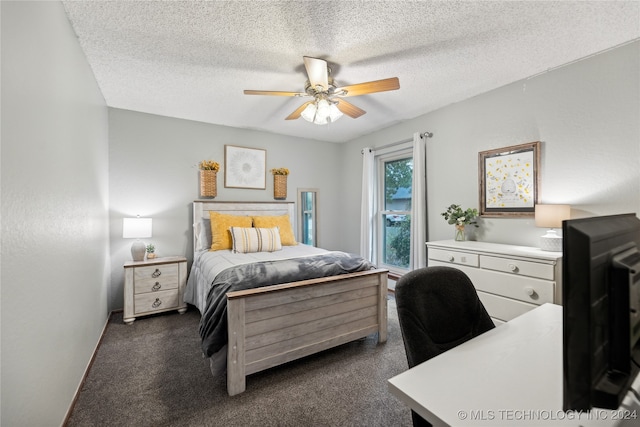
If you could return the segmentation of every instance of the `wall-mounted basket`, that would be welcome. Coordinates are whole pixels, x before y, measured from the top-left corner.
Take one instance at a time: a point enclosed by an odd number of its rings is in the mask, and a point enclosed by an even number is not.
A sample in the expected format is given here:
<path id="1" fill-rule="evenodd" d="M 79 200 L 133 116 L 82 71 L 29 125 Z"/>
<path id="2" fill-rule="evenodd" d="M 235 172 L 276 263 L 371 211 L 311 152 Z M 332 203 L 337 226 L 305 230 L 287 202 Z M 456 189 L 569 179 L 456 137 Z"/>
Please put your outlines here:
<path id="1" fill-rule="evenodd" d="M 217 196 L 217 171 L 213 170 L 200 170 L 200 197 L 209 197 L 213 198 Z"/>
<path id="2" fill-rule="evenodd" d="M 274 199 L 286 199 L 287 195 L 287 175 L 274 175 Z"/>

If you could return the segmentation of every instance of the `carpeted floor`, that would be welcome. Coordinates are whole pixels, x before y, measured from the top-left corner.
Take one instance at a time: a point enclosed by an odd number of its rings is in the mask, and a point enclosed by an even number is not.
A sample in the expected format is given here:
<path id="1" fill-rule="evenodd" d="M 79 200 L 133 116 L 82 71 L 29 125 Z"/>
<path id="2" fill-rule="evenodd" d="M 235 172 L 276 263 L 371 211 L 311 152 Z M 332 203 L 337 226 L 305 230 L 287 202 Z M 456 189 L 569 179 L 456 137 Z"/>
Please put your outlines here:
<path id="1" fill-rule="evenodd" d="M 226 377 L 213 378 L 209 370 L 208 363 L 201 355 L 198 332 L 199 312 L 192 307 L 183 315 L 171 313 L 139 319 L 129 326 L 122 324 L 122 313 L 115 313 L 107 326 L 106 333 L 68 422 L 68 426 L 364 426 L 411 426 L 410 410 L 388 392 L 386 380 L 408 369 L 397 317 L 395 302 L 392 297 L 389 301 L 389 323 L 388 342 L 379 345 L 375 335 L 247 377 L 247 391 L 231 398 L 226 391 Z"/>

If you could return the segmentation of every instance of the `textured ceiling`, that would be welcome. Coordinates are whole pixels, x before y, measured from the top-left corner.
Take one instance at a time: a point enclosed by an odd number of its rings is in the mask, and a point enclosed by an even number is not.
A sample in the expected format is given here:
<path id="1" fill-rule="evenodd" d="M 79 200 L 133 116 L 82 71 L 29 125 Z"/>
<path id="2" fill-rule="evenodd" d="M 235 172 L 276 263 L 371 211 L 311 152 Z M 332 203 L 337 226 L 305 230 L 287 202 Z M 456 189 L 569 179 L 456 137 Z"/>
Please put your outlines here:
<path id="1" fill-rule="evenodd" d="M 224 125 L 335 142 L 343 142 L 602 51 L 640 37 L 640 1 L 348 1 L 62 1 L 108 105 L 112 107 Z M 302 120 L 283 120 L 307 99 L 299 98 L 243 95 L 243 89 L 303 91 L 306 78 L 302 56 L 326 58 L 338 85 L 346 85 L 399 76 L 400 90 L 348 98 L 350 102 L 368 112 L 357 120 L 346 117 L 323 127 Z"/>

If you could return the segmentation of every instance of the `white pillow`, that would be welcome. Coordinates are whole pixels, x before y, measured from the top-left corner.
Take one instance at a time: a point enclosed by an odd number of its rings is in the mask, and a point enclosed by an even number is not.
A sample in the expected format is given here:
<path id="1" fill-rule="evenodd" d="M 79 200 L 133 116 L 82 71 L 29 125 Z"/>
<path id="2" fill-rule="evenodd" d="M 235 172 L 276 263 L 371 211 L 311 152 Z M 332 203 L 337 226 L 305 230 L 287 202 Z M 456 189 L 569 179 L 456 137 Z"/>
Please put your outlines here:
<path id="1" fill-rule="evenodd" d="M 230 229 L 232 240 L 232 248 L 234 252 L 244 253 L 261 252 L 274 252 L 282 249 L 281 241 L 278 227 L 268 228 L 250 228 L 236 227 L 232 226 Z"/>
<path id="2" fill-rule="evenodd" d="M 211 246 L 211 223 L 209 218 L 202 218 L 199 222 L 195 224 L 196 229 L 195 238 L 196 239 L 195 246 L 195 251 L 209 250 Z"/>

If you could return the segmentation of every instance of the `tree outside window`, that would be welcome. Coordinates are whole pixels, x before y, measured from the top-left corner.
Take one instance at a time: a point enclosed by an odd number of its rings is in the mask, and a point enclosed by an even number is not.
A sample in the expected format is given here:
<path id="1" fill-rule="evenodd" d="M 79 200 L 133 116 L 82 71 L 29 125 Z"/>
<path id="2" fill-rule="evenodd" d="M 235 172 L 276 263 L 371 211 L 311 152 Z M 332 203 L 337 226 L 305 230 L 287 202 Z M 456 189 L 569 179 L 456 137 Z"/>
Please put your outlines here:
<path id="1" fill-rule="evenodd" d="M 410 255 L 411 197 L 413 161 L 410 156 L 384 162 L 384 204 L 381 209 L 382 229 L 382 263 L 386 265 L 406 269 L 410 267 Z"/>

